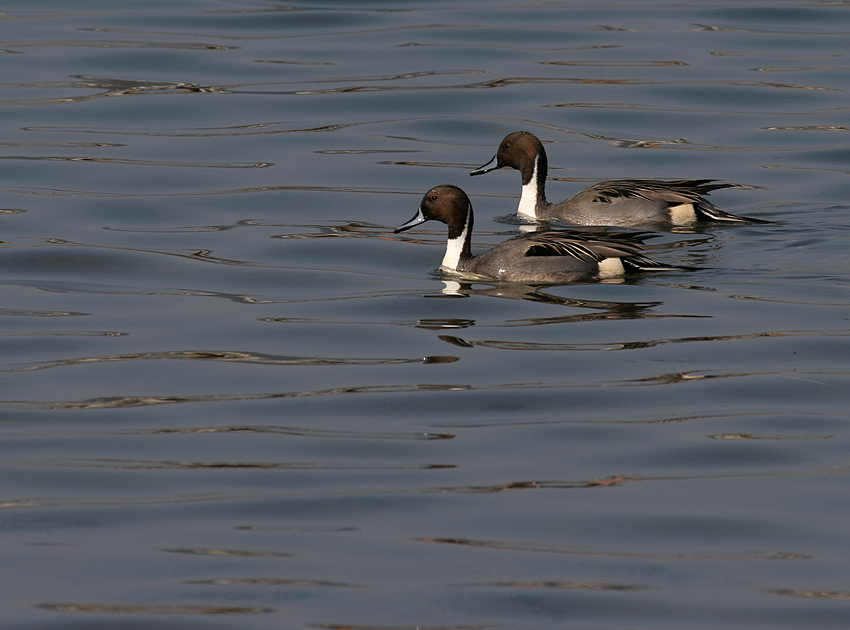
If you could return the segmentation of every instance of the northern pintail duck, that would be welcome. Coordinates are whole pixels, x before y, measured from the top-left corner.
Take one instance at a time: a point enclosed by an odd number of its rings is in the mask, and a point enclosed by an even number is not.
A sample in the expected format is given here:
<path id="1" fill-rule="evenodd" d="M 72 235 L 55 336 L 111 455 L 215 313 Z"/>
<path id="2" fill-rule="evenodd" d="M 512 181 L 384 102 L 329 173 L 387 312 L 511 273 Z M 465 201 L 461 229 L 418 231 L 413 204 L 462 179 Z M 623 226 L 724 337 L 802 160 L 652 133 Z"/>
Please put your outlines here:
<path id="1" fill-rule="evenodd" d="M 642 239 L 640 234 L 618 233 L 599 235 L 560 230 L 549 230 L 525 233 L 513 237 L 478 255 L 471 254 L 473 215 L 471 202 L 463 190 L 453 185 L 440 185 L 426 192 L 415 217 L 395 229 L 396 234 L 430 220 L 439 221 L 448 225 L 448 244 L 440 270 L 513 282 L 536 283 L 565 283 L 620 276 L 627 272 L 689 270 L 695 268 L 661 264 L 641 255 Z"/>
<path id="2" fill-rule="evenodd" d="M 579 225 L 636 226 L 652 224 L 687 225 L 700 221 L 710 221 L 726 223 L 770 223 L 769 221 L 738 216 L 721 210 L 704 198 L 710 191 L 736 186 L 712 179 L 690 180 L 620 180 L 600 182 L 559 203 L 549 203 L 544 195 L 548 166 L 546 152 L 540 140 L 530 132 L 518 131 L 505 136 L 492 160 L 469 174 L 475 176 L 506 167 L 518 169 L 522 176 L 522 192 L 518 210 L 519 217 L 536 220 L 560 220 Z"/>

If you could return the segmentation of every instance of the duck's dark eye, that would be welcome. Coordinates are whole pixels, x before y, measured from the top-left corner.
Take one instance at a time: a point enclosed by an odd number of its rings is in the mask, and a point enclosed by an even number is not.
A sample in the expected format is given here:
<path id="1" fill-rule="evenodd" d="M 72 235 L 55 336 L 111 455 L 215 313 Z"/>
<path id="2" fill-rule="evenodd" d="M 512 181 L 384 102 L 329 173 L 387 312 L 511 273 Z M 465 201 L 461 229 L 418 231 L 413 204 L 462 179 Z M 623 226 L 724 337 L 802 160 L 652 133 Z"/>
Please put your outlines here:
<path id="1" fill-rule="evenodd" d="M 435 195 L 432 195 L 430 199 L 433 201 L 435 201 L 439 198 Z"/>
<path id="2" fill-rule="evenodd" d="M 510 148 L 511 144 L 508 142 L 503 144 L 503 148 L 506 149 Z"/>

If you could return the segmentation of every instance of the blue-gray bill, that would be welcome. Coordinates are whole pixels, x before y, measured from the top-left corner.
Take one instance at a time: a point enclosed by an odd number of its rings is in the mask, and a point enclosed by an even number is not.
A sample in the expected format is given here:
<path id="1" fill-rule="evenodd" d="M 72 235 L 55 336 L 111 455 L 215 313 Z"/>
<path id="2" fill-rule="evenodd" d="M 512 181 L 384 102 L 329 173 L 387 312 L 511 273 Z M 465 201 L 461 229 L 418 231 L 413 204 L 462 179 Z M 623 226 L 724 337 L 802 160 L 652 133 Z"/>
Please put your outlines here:
<path id="1" fill-rule="evenodd" d="M 471 177 L 472 176 L 483 174 L 499 169 L 503 167 L 503 165 L 499 164 L 496 156 L 494 156 L 489 162 L 474 170 L 469 173 Z"/>
<path id="2" fill-rule="evenodd" d="M 414 217 L 394 230 L 394 233 L 398 233 L 407 230 L 427 221 L 420 207 Z"/>

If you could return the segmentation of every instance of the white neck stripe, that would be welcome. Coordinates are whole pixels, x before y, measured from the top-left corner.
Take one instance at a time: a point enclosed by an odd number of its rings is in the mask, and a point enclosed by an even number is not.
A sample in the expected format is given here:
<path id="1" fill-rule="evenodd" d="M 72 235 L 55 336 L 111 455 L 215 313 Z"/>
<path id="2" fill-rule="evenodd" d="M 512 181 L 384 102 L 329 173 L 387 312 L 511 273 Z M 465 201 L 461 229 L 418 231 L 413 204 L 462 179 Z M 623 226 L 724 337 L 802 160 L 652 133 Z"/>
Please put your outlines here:
<path id="1" fill-rule="evenodd" d="M 466 230 L 465 229 L 461 236 L 454 239 L 448 239 L 446 253 L 442 262 L 442 267 L 452 271 L 457 271 L 466 234 Z"/>
<path id="2" fill-rule="evenodd" d="M 456 238 L 448 239 L 446 251 L 441 267 L 453 271 L 457 271 L 459 266 L 461 255 L 463 251 L 465 242 L 468 237 L 470 221 L 472 211 L 471 206 L 468 210 L 465 225 L 460 235 Z"/>
<path id="3" fill-rule="evenodd" d="M 538 170 L 538 164 L 539 156 L 535 158 L 534 169 L 530 181 L 522 186 L 522 191 L 517 212 L 520 216 L 537 220 L 536 212 L 538 192 L 537 184 Z"/>

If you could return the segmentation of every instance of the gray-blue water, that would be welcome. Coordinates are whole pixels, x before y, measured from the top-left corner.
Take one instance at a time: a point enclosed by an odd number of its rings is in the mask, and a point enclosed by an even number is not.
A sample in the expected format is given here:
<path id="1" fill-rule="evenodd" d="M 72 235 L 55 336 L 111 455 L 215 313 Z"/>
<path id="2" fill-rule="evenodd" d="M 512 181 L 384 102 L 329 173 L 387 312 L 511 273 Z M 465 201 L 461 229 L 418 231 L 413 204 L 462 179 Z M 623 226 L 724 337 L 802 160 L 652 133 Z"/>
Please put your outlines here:
<path id="1" fill-rule="evenodd" d="M 850 3 L 800 0 L 537 2 L 506 0 L 358 2 L 31 0 L 0 5 L 0 287 L 0 528 L 3 628 L 30 630 L 339 629 L 809 630 L 850 628 L 850 414 L 848 237 L 850 233 Z M 563 200 L 590 182 L 614 178 L 717 178 L 744 185 L 711 195 L 720 208 L 776 223 L 670 231 L 651 241 L 650 254 L 659 261 L 704 266 L 704 271 L 647 275 L 619 282 L 543 287 L 475 283 L 453 287 L 433 272 L 444 256 L 445 226 L 432 223 L 397 236 L 391 230 L 412 216 L 424 191 L 443 182 L 463 186 L 476 208 L 476 247 L 514 235 L 520 176 L 509 169 L 470 179 L 467 172 L 490 159 L 503 135 L 517 129 L 531 130 L 548 144 L 551 201 Z"/>

